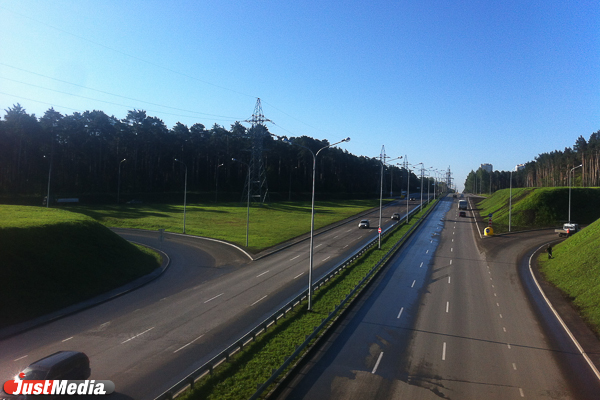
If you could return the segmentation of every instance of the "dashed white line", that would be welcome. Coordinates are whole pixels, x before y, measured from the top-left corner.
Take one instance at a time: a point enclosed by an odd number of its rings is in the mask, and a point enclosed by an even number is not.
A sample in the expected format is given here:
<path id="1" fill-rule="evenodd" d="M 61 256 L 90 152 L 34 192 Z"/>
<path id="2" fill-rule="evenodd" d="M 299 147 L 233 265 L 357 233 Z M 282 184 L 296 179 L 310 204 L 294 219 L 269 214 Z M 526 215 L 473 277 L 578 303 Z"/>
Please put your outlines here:
<path id="1" fill-rule="evenodd" d="M 451 252 L 453 252 L 453 248 L 451 248 Z"/>
<path id="2" fill-rule="evenodd" d="M 256 276 L 257 278 L 271 271 L 268 270 Z"/>
<path id="3" fill-rule="evenodd" d="M 63 342 L 63 343 L 69 340 L 73 339 L 73 337 L 68 337 L 70 338 L 67 338 L 61 341 Z"/>
<path id="4" fill-rule="evenodd" d="M 152 327 L 143 332 L 136 335 L 131 338 L 128 339 L 120 343 L 123 344 L 136 338 L 148 332 L 153 329 L 155 328 L 153 327 Z"/>
<path id="5" fill-rule="evenodd" d="M 521 388 L 519 388 L 520 395 L 521 397 L 525 397 L 524 394 L 523 389 Z"/>
<path id="6" fill-rule="evenodd" d="M 398 320 L 401 316 L 403 312 L 403 306 L 400 310 L 399 314 L 398 314 L 397 318 Z"/>
<path id="7" fill-rule="evenodd" d="M 24 355 L 26 356 L 23 356 L 12 361 L 18 361 L 27 357 L 28 357 L 28 355 Z"/>
<path id="8" fill-rule="evenodd" d="M 452 277 L 448 276 L 448 281 L 449 285 L 451 282 L 451 278 Z"/>
<path id="9" fill-rule="evenodd" d="M 508 349 L 512 349 L 511 348 L 510 344 L 507 343 L 507 344 Z"/>
<path id="10" fill-rule="evenodd" d="M 254 305 L 261 301 L 267 297 L 267 295 L 264 296 L 258 300 L 251 304 L 252 307 Z"/>
<path id="11" fill-rule="evenodd" d="M 502 320 L 503 317 L 502 314 L 499 314 L 499 316 Z"/>
<path id="12" fill-rule="evenodd" d="M 442 361 L 445 361 L 446 357 L 446 342 L 443 342 L 442 357 Z"/>
<path id="13" fill-rule="evenodd" d="M 426 254 L 428 254 L 429 250 L 426 250 Z"/>
<path id="14" fill-rule="evenodd" d="M 372 374 L 376 374 L 375 373 L 379 365 L 383 355 L 383 352 L 381 352 L 375 365 L 373 371 L 372 369 Z"/>
<path id="15" fill-rule="evenodd" d="M 212 298 L 205 301 L 204 304 L 205 304 L 223 295 L 225 293 L 222 293 Z"/>
<path id="16" fill-rule="evenodd" d="M 297 255 L 297 256 L 289 260 L 291 261 L 296 259 L 301 256 L 299 255 Z"/>
<path id="17" fill-rule="evenodd" d="M 333 239 L 338 238 L 339 235 L 337 235 L 332 238 L 335 238 Z"/>
<path id="18" fill-rule="evenodd" d="M 293 278 L 294 279 L 296 279 L 304 274 L 304 273 L 305 272 L 301 273 Z"/>
<path id="19" fill-rule="evenodd" d="M 350 229 L 345 232 L 348 232 L 353 231 L 353 229 Z"/>
<path id="20" fill-rule="evenodd" d="M 332 257 L 330 256 L 327 257 L 321 261 L 323 262 L 329 259 L 330 258 Z"/>
<path id="21" fill-rule="evenodd" d="M 497 295 L 498 294 L 494 293 L 494 297 L 497 297 Z"/>
<path id="22" fill-rule="evenodd" d="M 344 248 L 345 248 L 349 246 L 348 244 L 343 247 Z"/>
<path id="23" fill-rule="evenodd" d="M 506 332 L 507 332 L 505 327 L 503 327 L 503 331 Z"/>
<path id="24" fill-rule="evenodd" d="M 314 247 L 317 248 L 321 246 L 323 244 L 320 244 L 316 246 Z"/>
<path id="25" fill-rule="evenodd" d="M 174 353 L 176 353 L 181 350 L 195 342 L 195 341 L 199 339 L 204 335 L 200 335 L 200 336 L 190 342 L 178 349 L 173 352 Z"/>
<path id="26" fill-rule="evenodd" d="M 446 313 L 450 312 L 449 311 L 449 301 L 447 301 L 446 308 Z"/>
<path id="27" fill-rule="evenodd" d="M 497 307 L 499 307 L 499 303 L 498 302 L 496 303 Z"/>
<path id="28" fill-rule="evenodd" d="M 450 260 L 450 265 L 452 265 L 453 261 L 454 260 Z"/>
<path id="29" fill-rule="evenodd" d="M 416 282 L 416 280 L 414 280 L 411 286 L 411 288 L 414 287 L 414 286 Z"/>
<path id="30" fill-rule="evenodd" d="M 454 239 L 452 239 L 452 242 L 454 242 Z"/>
<path id="31" fill-rule="evenodd" d="M 512 363 L 513 369 L 513 370 L 517 370 L 516 364 L 514 363 Z"/>
<path id="32" fill-rule="evenodd" d="M 419 267 L 420 269 L 423 265 L 423 262 L 422 261 Z"/>

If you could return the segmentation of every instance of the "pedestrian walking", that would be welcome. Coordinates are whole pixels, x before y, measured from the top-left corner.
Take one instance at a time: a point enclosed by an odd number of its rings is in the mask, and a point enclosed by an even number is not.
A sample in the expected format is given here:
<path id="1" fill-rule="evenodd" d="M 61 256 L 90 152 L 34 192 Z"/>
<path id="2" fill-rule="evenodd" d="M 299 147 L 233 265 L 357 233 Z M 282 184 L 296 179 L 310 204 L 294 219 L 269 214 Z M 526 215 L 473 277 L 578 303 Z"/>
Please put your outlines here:
<path id="1" fill-rule="evenodd" d="M 552 246 L 550 245 L 548 245 L 547 250 L 548 255 L 548 259 L 551 259 L 552 257 Z"/>

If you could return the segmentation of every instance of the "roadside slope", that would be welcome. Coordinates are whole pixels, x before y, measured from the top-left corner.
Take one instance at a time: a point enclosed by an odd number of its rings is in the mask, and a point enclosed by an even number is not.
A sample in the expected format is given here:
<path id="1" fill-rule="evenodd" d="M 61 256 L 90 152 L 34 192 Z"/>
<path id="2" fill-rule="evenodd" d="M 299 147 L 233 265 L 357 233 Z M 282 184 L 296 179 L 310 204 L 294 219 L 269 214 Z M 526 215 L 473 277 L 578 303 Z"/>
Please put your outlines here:
<path id="1" fill-rule="evenodd" d="M 600 219 L 553 248 L 553 258 L 549 260 L 546 254 L 542 254 L 538 260 L 540 268 L 546 279 L 559 288 L 579 311 L 583 318 L 600 338 Z"/>
<path id="2" fill-rule="evenodd" d="M 91 218 L 64 210 L 5 205 L 0 207 L 0 277 L 3 295 L 0 304 L 0 328 L 27 320 L 90 298 L 116 287 L 120 286 L 157 268 L 159 264 L 155 256 L 134 246 Z"/>

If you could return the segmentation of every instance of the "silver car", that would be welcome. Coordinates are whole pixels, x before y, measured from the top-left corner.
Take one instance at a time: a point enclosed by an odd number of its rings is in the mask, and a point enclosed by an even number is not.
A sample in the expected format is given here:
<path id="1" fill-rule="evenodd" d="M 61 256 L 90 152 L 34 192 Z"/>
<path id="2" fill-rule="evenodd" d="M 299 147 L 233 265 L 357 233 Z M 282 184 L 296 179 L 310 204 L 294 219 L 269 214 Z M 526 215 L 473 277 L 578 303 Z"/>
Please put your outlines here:
<path id="1" fill-rule="evenodd" d="M 358 228 L 361 229 L 365 228 L 365 229 L 370 227 L 370 225 L 369 220 L 365 219 L 363 220 L 361 220 L 358 225 Z"/>

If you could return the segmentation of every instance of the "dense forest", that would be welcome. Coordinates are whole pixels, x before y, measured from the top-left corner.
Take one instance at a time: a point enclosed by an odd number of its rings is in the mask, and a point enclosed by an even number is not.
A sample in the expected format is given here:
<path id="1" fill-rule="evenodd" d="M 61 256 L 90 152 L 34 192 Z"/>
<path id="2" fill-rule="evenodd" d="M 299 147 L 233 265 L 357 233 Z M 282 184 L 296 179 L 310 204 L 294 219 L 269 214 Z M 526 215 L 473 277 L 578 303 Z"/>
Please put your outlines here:
<path id="1" fill-rule="evenodd" d="M 247 174 L 246 164 L 250 161 L 252 143 L 250 130 L 237 121 L 228 129 L 217 124 L 209 129 L 199 123 L 189 126 L 178 123 L 169 130 L 159 118 L 149 116 L 142 110 L 129 111 L 126 117 L 121 120 L 97 110 L 63 115 L 50 107 L 40 119 L 17 104 L 5 111 L 4 119 L 0 121 L 0 196 L 5 199 L 18 197 L 33 199 L 40 204 L 47 191 L 49 177 L 51 181 L 51 198 L 64 197 L 86 198 L 90 201 L 116 201 L 118 191 L 122 201 L 137 199 L 149 200 L 166 199 L 165 193 L 182 193 L 184 188 L 184 164 L 187 168 L 187 189 L 192 195 L 191 200 L 241 200 Z M 338 148 L 333 147 L 321 152 L 317 160 L 316 190 L 321 199 L 348 196 L 354 198 L 379 197 L 380 163 L 377 158 L 358 157 Z M 263 162 L 266 171 L 269 197 L 272 201 L 308 199 L 310 195 L 312 180 L 312 157 L 309 151 L 299 146 L 291 146 L 266 134 L 264 143 Z M 391 187 L 396 195 L 406 188 L 407 173 L 405 169 L 390 165 L 385 167 L 384 193 L 389 194 Z M 330 143 L 303 136 L 290 140 L 316 151 Z M 411 191 L 416 191 L 420 184 L 420 179 L 410 170 Z M 243 161 L 234 163 L 233 158 Z"/>
<path id="2" fill-rule="evenodd" d="M 573 148 L 567 148 L 563 151 L 555 151 L 538 155 L 535 160 L 527 163 L 512 174 L 512 187 L 556 187 L 569 185 L 569 176 L 571 174 L 572 186 L 589 187 L 600 186 L 600 131 L 592 133 L 588 141 L 582 136 L 577 139 Z M 480 168 L 476 171 L 471 171 L 468 175 L 465 182 L 465 191 L 472 193 L 491 193 L 499 189 L 510 188 L 511 171 L 494 171 L 490 173 Z"/>

